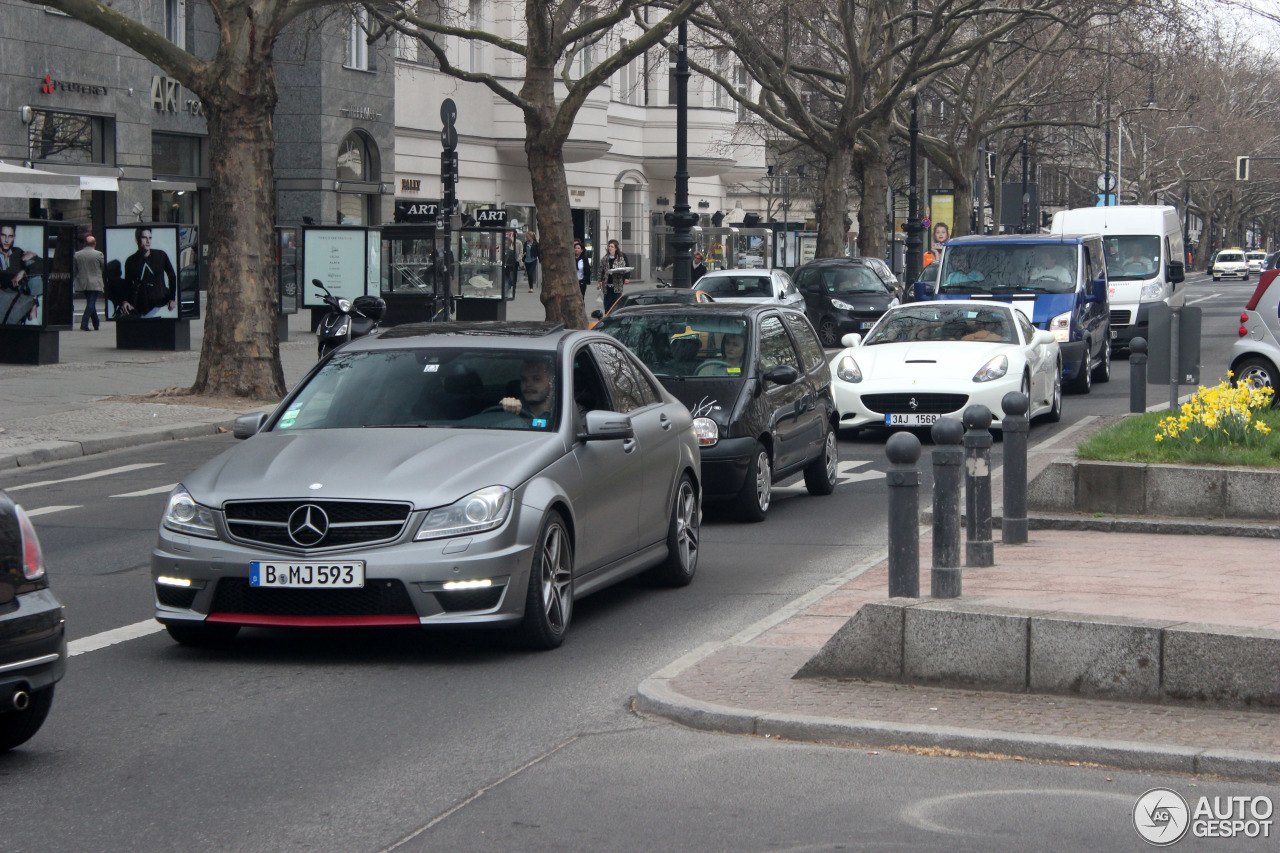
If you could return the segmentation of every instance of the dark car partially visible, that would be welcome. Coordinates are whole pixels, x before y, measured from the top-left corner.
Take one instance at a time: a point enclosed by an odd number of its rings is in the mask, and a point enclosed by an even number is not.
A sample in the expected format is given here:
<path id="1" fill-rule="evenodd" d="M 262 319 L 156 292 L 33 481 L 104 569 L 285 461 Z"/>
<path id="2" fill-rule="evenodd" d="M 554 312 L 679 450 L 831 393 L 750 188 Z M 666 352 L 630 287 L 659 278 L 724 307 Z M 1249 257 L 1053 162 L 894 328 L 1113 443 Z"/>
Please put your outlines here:
<path id="1" fill-rule="evenodd" d="M 896 281 L 890 277 L 886 282 L 887 268 L 874 259 L 841 257 L 815 260 L 803 265 L 796 273 L 796 285 L 804 298 L 805 312 L 813 324 L 824 347 L 831 348 L 839 346 L 842 336 L 850 332 L 865 334 L 888 309 L 899 304 L 900 296 Z"/>
<path id="2" fill-rule="evenodd" d="M 62 607 L 49 589 L 39 540 L 27 514 L 0 490 L 0 753 L 28 741 L 41 727 L 51 707 L 55 684 L 65 673 L 67 651 Z"/>

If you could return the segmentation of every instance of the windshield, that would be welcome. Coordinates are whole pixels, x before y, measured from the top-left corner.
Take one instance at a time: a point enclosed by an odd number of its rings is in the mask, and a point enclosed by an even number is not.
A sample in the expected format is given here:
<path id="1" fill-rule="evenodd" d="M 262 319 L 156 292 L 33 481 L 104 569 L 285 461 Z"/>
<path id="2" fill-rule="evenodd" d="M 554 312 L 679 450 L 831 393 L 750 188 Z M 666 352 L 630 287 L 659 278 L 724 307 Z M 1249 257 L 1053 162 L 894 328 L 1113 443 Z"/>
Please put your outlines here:
<path id="1" fill-rule="evenodd" d="M 836 294 L 851 294 L 856 293 L 885 294 L 890 292 L 878 275 L 869 268 L 865 267 L 845 267 L 823 270 L 822 275 L 829 293 Z"/>
<path id="2" fill-rule="evenodd" d="M 1217 262 L 1243 262 L 1244 258 L 1243 254 L 1239 252 L 1220 252 L 1217 257 Z"/>
<path id="3" fill-rule="evenodd" d="M 932 302 L 916 304 L 893 310 L 885 314 L 868 335 L 864 346 L 893 343 L 914 342 L 963 341 L 1017 343 L 1015 325 L 1008 309 L 985 306 L 974 306 L 963 303 Z"/>
<path id="4" fill-rule="evenodd" d="M 770 277 L 757 275 L 747 276 L 726 276 L 705 276 L 695 285 L 695 289 L 707 293 L 716 298 L 757 297 L 772 298 L 773 294 Z"/>
<path id="5" fill-rule="evenodd" d="M 282 431 L 367 427 L 442 427 L 517 430 L 554 430 L 558 422 L 557 389 L 560 385 L 551 354 L 543 352 L 448 348 L 428 348 L 337 353 L 305 385 L 273 428 Z"/>
<path id="6" fill-rule="evenodd" d="M 1266 257 L 1266 252 L 1251 252 L 1246 255 L 1250 261 L 1265 261 Z"/>
<path id="7" fill-rule="evenodd" d="M 1160 238 L 1152 235 L 1136 235 L 1134 236 L 1109 236 L 1105 238 L 1106 261 L 1108 278 L 1112 281 L 1139 280 L 1158 276 L 1160 268 Z"/>
<path id="8" fill-rule="evenodd" d="M 935 262 L 928 265 L 921 271 L 918 281 L 928 283 L 932 283 L 937 281 L 940 264 Z"/>
<path id="9" fill-rule="evenodd" d="M 1076 245 L 1046 244 L 1005 244 L 948 245 L 944 253 L 943 266 L 940 272 L 940 293 L 1073 293 L 1076 287 L 1078 250 Z"/>
<path id="10" fill-rule="evenodd" d="M 691 312 L 619 316 L 608 319 L 598 328 L 622 342 L 661 379 L 676 379 L 740 377 L 746 368 L 747 322 L 741 318 L 706 316 Z"/>

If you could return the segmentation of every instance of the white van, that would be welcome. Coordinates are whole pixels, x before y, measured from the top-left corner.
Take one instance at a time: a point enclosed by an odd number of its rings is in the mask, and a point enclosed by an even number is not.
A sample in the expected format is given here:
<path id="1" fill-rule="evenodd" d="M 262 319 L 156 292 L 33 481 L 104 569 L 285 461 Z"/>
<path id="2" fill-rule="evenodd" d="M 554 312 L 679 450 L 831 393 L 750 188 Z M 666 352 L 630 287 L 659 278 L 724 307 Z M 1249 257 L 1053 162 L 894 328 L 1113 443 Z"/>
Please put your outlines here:
<path id="1" fill-rule="evenodd" d="M 1055 213 L 1050 230 L 1057 235 L 1101 233 L 1104 237 L 1109 285 L 1110 317 L 1110 333 L 1114 346 L 1126 348 L 1133 337 L 1149 338 L 1147 316 L 1150 305 L 1169 301 L 1185 277 L 1185 252 L 1178 210 L 1170 206 L 1132 205 L 1072 209 Z"/>

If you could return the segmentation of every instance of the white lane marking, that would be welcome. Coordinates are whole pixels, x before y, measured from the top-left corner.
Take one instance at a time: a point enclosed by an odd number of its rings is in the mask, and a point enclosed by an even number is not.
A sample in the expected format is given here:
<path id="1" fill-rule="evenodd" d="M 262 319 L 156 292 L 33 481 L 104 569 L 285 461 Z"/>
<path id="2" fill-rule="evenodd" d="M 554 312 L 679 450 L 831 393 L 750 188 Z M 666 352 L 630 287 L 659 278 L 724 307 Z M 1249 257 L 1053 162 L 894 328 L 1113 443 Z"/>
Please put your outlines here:
<path id="1" fill-rule="evenodd" d="M 1194 300 L 1189 300 L 1184 304 L 1189 305 L 1193 305 L 1205 301 L 1220 297 L 1224 293 L 1213 293 Z"/>
<path id="2" fill-rule="evenodd" d="M 50 514 L 66 510 L 80 508 L 81 505 L 55 505 L 32 509 L 24 508 L 28 517 L 33 517 Z"/>
<path id="3" fill-rule="evenodd" d="M 850 473 L 855 469 L 870 465 L 871 461 L 846 461 L 838 463 L 838 475 L 837 484 L 842 484 L 886 478 L 886 472 L 873 470 L 856 473 Z"/>
<path id="4" fill-rule="evenodd" d="M 122 498 L 144 496 L 167 493 L 172 491 L 179 484 L 175 483 L 153 488 L 127 493 L 118 494 L 109 496 L 112 498 Z"/>
<path id="5" fill-rule="evenodd" d="M 149 635 L 163 630 L 164 626 L 154 620 L 147 620 L 72 641 L 68 643 L 68 656 L 72 657 Z"/>
<path id="6" fill-rule="evenodd" d="M 136 463 L 82 475 L 61 479 L 44 481 L 5 487 L 6 491 L 11 493 L 16 491 L 50 485 L 90 479 L 152 467 L 163 465 L 167 463 Z"/>

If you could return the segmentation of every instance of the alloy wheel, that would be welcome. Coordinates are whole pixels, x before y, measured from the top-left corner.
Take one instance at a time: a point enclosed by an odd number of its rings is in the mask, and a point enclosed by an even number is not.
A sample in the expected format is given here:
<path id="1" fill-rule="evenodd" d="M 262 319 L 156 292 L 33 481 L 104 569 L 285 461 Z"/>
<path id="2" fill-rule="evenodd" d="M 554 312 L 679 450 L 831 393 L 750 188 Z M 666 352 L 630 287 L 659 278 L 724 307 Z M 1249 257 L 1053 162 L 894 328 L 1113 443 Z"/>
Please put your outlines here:
<path id="1" fill-rule="evenodd" d="M 697 498 L 691 483 L 687 479 L 681 483 L 677 499 L 676 536 L 680 564 L 687 571 L 691 571 L 696 565 L 698 555 L 700 532 L 700 522 Z"/>
<path id="2" fill-rule="evenodd" d="M 572 572 L 570 550 L 564 528 L 557 522 L 548 526 L 541 547 L 541 599 L 548 624 L 556 632 L 562 632 L 567 625 L 572 606 L 571 592 Z"/>
<path id="3" fill-rule="evenodd" d="M 834 430 L 828 432 L 824 448 L 825 457 L 826 471 L 829 482 L 835 483 L 838 475 L 838 449 L 836 435 Z"/>
<path id="4" fill-rule="evenodd" d="M 771 468 L 767 452 L 761 448 L 758 454 L 757 464 L 756 487 L 757 502 L 761 511 L 767 511 L 771 502 Z"/>

